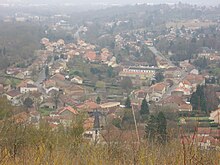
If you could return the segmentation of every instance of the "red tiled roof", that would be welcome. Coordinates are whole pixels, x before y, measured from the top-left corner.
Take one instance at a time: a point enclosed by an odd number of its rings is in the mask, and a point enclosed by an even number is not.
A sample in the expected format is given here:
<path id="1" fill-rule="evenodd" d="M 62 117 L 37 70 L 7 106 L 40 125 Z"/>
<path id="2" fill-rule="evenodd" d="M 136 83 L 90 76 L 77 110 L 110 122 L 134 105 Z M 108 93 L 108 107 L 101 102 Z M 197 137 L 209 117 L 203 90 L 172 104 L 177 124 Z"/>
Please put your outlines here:
<path id="1" fill-rule="evenodd" d="M 78 111 L 73 108 L 69 106 L 63 108 L 59 111 L 58 115 L 59 113 L 59 115 L 65 111 L 69 111 L 76 115 L 78 114 Z"/>
<path id="2" fill-rule="evenodd" d="M 201 75 L 190 74 L 188 75 L 187 75 L 185 79 L 189 81 L 191 84 L 196 84 L 194 83 L 198 84 L 202 82 L 203 80 L 204 82 L 204 77 Z"/>
<path id="3" fill-rule="evenodd" d="M 181 97 L 177 96 L 170 96 L 162 100 L 161 101 L 162 104 L 171 104 L 169 103 L 173 104 L 174 103 L 179 105 L 186 104 L 184 100 L 183 102 L 183 99 Z"/>
<path id="4" fill-rule="evenodd" d="M 185 79 L 185 80 L 182 81 L 183 84 L 191 86 L 192 85 L 189 81 Z"/>
<path id="5" fill-rule="evenodd" d="M 61 81 L 64 81 L 65 79 L 66 78 L 62 75 L 58 73 L 51 77 L 52 80 L 57 79 Z"/>
<path id="6" fill-rule="evenodd" d="M 180 104 L 179 109 L 190 110 L 192 110 L 192 106 L 189 104 L 185 104 L 187 103 L 183 104 Z"/>
<path id="7" fill-rule="evenodd" d="M 6 94 L 12 97 L 19 96 L 21 93 L 17 90 L 12 90 L 6 93 Z"/>
<path id="8" fill-rule="evenodd" d="M 152 90 L 156 92 L 160 92 L 166 88 L 166 85 L 163 83 L 156 83 L 158 84 L 154 84 L 154 85 L 150 87 L 150 90 Z"/>
<path id="9" fill-rule="evenodd" d="M 77 107 L 80 109 L 93 110 L 100 108 L 100 107 L 101 106 L 96 103 L 90 100 L 88 100 L 84 102 L 85 103 Z"/>
<path id="10" fill-rule="evenodd" d="M 88 60 L 92 61 L 96 60 L 96 52 L 92 51 L 87 51 L 89 52 L 86 52 L 85 56 Z"/>

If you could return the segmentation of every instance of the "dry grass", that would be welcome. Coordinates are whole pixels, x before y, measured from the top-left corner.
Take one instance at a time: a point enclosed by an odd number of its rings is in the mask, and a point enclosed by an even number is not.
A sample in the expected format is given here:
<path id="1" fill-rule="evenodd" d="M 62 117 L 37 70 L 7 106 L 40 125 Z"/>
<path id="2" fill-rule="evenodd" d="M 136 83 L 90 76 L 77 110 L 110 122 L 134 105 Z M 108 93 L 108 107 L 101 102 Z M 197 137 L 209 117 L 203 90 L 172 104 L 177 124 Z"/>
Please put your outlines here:
<path id="1" fill-rule="evenodd" d="M 181 144 L 179 140 L 173 140 L 166 145 L 148 144 L 145 140 L 138 145 L 134 143 L 119 143 L 99 144 L 95 145 L 84 141 L 80 135 L 81 133 L 81 128 L 80 126 L 68 129 L 68 130 L 61 129 L 57 131 L 53 131 L 45 125 L 43 125 L 38 129 L 30 126 L 18 125 L 11 123 L 6 123 L 0 127 L 0 164 L 11 165 L 15 164 L 40 165 L 38 164 L 47 165 L 59 165 L 63 164 L 68 165 L 118 165 L 127 165 L 131 164 L 146 165 L 198 165 L 220 165 L 220 152 L 213 150 L 199 150 L 193 142 L 189 144 Z"/>

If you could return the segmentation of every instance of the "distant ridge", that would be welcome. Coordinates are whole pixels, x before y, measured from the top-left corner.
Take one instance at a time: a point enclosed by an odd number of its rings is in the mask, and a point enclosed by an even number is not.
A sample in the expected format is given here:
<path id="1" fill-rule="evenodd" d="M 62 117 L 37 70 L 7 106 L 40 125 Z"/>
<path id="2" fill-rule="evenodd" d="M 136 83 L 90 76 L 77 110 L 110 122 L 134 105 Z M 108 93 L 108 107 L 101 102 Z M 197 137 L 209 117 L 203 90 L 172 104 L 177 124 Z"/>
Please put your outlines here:
<path id="1" fill-rule="evenodd" d="M 205 0 L 167 0 L 119 0 L 121 1 L 115 0 L 92 0 L 94 1 L 88 0 L 0 0 L 0 4 L 7 3 L 12 3 L 17 4 L 15 3 L 30 4 L 46 4 L 51 5 L 60 4 L 64 4 L 66 3 L 80 5 L 97 4 L 102 4 L 111 5 L 116 4 L 120 5 L 133 4 L 140 4 L 144 3 L 153 4 L 165 4 L 163 3 L 170 4 L 174 4 L 179 2 L 199 5 L 216 6 L 220 4 L 220 1 L 218 0 L 213 0 L 209 1 Z"/>

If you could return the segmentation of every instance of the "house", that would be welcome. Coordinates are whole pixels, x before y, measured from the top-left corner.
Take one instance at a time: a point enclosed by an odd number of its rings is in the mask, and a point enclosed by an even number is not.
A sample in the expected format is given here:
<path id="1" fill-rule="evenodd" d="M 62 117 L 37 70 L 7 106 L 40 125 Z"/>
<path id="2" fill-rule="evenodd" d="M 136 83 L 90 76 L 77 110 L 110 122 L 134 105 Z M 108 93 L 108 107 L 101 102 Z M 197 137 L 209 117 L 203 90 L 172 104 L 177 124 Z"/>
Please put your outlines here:
<path id="1" fill-rule="evenodd" d="M 193 87 L 191 83 L 187 80 L 184 80 L 180 82 L 178 86 L 174 91 L 184 92 L 183 93 L 183 95 L 187 96 L 191 95 L 193 91 L 192 92 Z"/>
<path id="2" fill-rule="evenodd" d="M 67 66 L 65 61 L 58 61 L 56 62 L 55 62 L 51 69 L 51 74 L 53 75 L 57 73 L 61 73 L 63 71 L 67 68 Z"/>
<path id="3" fill-rule="evenodd" d="M 34 81 L 30 79 L 24 79 L 26 80 L 23 80 L 15 87 L 19 88 L 27 85 L 28 84 L 34 84 Z"/>
<path id="4" fill-rule="evenodd" d="M 20 87 L 20 92 L 23 93 L 33 92 L 37 92 L 38 90 L 37 86 L 36 86 L 32 84 L 27 84 L 25 85 Z"/>
<path id="5" fill-rule="evenodd" d="M 148 98 L 149 100 L 149 96 L 148 93 L 144 90 L 136 90 L 138 91 L 134 91 L 134 95 L 135 99 L 139 99 L 137 100 L 142 101 L 143 99 L 147 99 Z M 149 101 L 148 99 L 147 101 Z"/>
<path id="6" fill-rule="evenodd" d="M 169 96 L 165 98 L 159 102 L 159 105 L 164 106 L 166 106 L 171 107 L 178 111 L 184 111 L 189 112 L 187 111 L 192 111 L 192 107 L 191 105 L 186 103 L 183 99 L 182 97 L 176 96 L 170 95 L 172 96 Z"/>
<path id="7" fill-rule="evenodd" d="M 157 83 L 153 85 L 152 85 L 149 90 L 150 91 L 157 93 L 159 93 L 163 95 L 164 94 L 165 94 L 167 87 L 168 86 L 164 83 Z"/>
<path id="8" fill-rule="evenodd" d="M 192 85 L 189 81 L 185 79 L 186 80 L 184 80 L 179 83 L 179 87 L 181 88 L 185 88 L 191 90 L 193 86 Z"/>
<path id="9" fill-rule="evenodd" d="M 195 91 L 198 85 L 205 85 L 205 79 L 202 75 L 190 74 L 186 76 L 184 80 L 185 80 L 189 81 L 192 85 L 193 92 L 194 91 Z"/>
<path id="10" fill-rule="evenodd" d="M 116 108 L 120 106 L 120 102 L 108 102 L 106 103 L 100 104 L 100 108 L 105 111 L 106 109 L 109 113 L 110 111 L 111 110 L 113 109 L 114 110 L 118 109 Z"/>
<path id="11" fill-rule="evenodd" d="M 62 108 L 58 111 L 58 115 L 62 116 L 66 116 L 71 117 L 74 115 L 74 116 L 77 115 L 78 115 L 78 111 L 71 107 L 71 106 L 67 106 Z"/>
<path id="12" fill-rule="evenodd" d="M 212 54 L 215 52 L 207 47 L 202 47 L 200 48 L 199 48 L 197 52 L 198 52 L 198 58 L 209 58 L 211 54 Z"/>
<path id="13" fill-rule="evenodd" d="M 209 60 L 212 61 L 217 61 L 215 62 L 220 61 L 220 56 L 215 54 L 213 54 L 209 56 Z"/>
<path id="14" fill-rule="evenodd" d="M 97 56 L 95 51 L 88 51 L 85 53 L 85 57 L 84 55 L 85 59 L 86 59 L 91 62 L 94 62 L 96 60 Z"/>
<path id="15" fill-rule="evenodd" d="M 77 110 L 76 110 L 70 106 L 65 106 L 67 107 L 64 107 L 57 111 L 59 112 L 57 113 L 59 117 L 60 121 L 60 123 L 64 125 L 65 126 L 69 126 L 71 123 L 76 121 L 76 116 L 79 114 Z"/>
<path id="16" fill-rule="evenodd" d="M 168 86 L 166 85 L 168 84 L 162 83 L 157 83 L 153 85 L 149 88 L 149 89 L 148 93 L 150 97 L 150 100 L 153 101 L 157 102 L 162 98 L 166 91 Z"/>
<path id="17" fill-rule="evenodd" d="M 130 66 L 129 68 L 124 68 L 119 74 L 119 76 L 124 77 L 129 77 L 134 78 L 139 77 L 139 78 L 144 80 L 148 78 L 152 78 L 156 73 L 157 70 L 158 72 L 159 68 L 155 67 L 151 67 L 139 66 L 138 67 L 134 66 Z"/>
<path id="18" fill-rule="evenodd" d="M 78 76 L 73 76 L 75 77 L 71 79 L 71 82 L 78 84 L 83 84 L 83 79 L 82 78 Z"/>
<path id="19" fill-rule="evenodd" d="M 65 76 L 61 75 L 63 74 L 57 73 L 51 77 L 50 80 L 57 82 L 60 81 L 64 81 L 65 80 Z"/>
<path id="20" fill-rule="evenodd" d="M 45 89 L 47 94 L 52 95 L 55 93 L 59 92 L 59 88 L 55 87 L 50 87 L 49 89 Z"/>
<path id="21" fill-rule="evenodd" d="M 43 86 L 44 88 L 48 88 L 56 86 L 56 81 L 54 80 L 48 79 L 50 80 L 47 80 L 43 82 Z"/>
<path id="22" fill-rule="evenodd" d="M 194 67 L 191 63 L 190 64 L 188 60 L 184 60 L 186 61 L 181 61 L 180 63 L 180 67 L 184 70 L 188 72 L 189 72 L 194 69 L 195 69 L 195 65 Z"/>
<path id="23" fill-rule="evenodd" d="M 23 71 L 22 70 L 21 68 L 7 68 L 6 73 L 6 74 L 11 75 L 15 75 Z"/>
<path id="24" fill-rule="evenodd" d="M 20 91 L 16 90 L 12 90 L 4 94 L 6 96 L 7 100 L 11 101 L 13 105 L 17 105 L 21 102 L 20 101 L 19 99 L 22 94 L 21 95 Z"/>
<path id="25" fill-rule="evenodd" d="M 46 46 L 50 43 L 49 39 L 47 38 L 42 38 L 40 43 Z"/>
<path id="26" fill-rule="evenodd" d="M 199 75 L 199 71 L 196 69 L 194 69 L 190 71 L 190 75 L 191 74 Z"/>
<path id="27" fill-rule="evenodd" d="M 167 78 L 180 78 L 182 74 L 182 72 L 180 68 L 176 67 L 168 67 L 170 68 L 166 69 L 164 73 L 166 79 Z"/>
<path id="28" fill-rule="evenodd" d="M 55 109 L 56 107 L 55 100 L 51 98 L 48 98 L 44 100 L 44 101 L 40 106 L 40 108 L 42 108 Z M 59 106 L 59 101 L 58 103 L 58 108 Z"/>
<path id="29" fill-rule="evenodd" d="M 100 60 L 103 62 L 107 62 L 112 56 L 112 55 L 107 48 L 103 48 L 101 51 Z"/>
<path id="30" fill-rule="evenodd" d="M 24 79 L 25 78 L 25 74 L 22 72 L 20 72 L 16 74 L 15 73 L 14 77 L 20 79 Z"/>
<path id="31" fill-rule="evenodd" d="M 178 87 L 174 89 L 174 92 L 182 92 L 182 94 L 186 96 L 190 96 L 192 94 L 192 90 L 184 87 Z"/>
<path id="32" fill-rule="evenodd" d="M 214 122 L 220 124 L 220 109 L 218 109 L 216 110 L 211 112 L 210 115 L 209 119 L 214 120 Z"/>
<path id="33" fill-rule="evenodd" d="M 180 112 L 185 112 L 190 111 L 188 112 L 192 111 L 192 106 L 190 104 L 184 103 L 182 104 L 180 104 L 179 107 L 178 107 Z"/>
<path id="34" fill-rule="evenodd" d="M 60 95 L 59 97 L 64 106 L 68 105 L 71 106 L 75 106 L 79 105 L 79 101 L 70 97 L 71 96 L 65 95 Z"/>
<path id="35" fill-rule="evenodd" d="M 157 64 L 157 66 L 162 69 L 166 69 L 170 67 L 169 63 L 165 60 L 161 58 L 156 57 L 158 58 L 156 58 Z"/>
<path id="36" fill-rule="evenodd" d="M 90 100 L 86 100 L 83 104 L 77 106 L 78 109 L 82 111 L 84 111 L 90 113 L 98 109 L 100 109 L 100 105 L 99 105 L 96 103 Z"/>

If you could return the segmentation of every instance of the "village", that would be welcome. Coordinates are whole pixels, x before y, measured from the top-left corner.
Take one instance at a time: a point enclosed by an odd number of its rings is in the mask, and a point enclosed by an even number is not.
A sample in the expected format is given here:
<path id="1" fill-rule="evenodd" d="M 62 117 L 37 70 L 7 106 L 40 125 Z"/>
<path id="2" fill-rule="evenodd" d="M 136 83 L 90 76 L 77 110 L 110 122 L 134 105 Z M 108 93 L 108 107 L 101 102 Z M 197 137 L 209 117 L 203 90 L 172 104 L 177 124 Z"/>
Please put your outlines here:
<path id="1" fill-rule="evenodd" d="M 99 51 L 96 50 L 96 46 L 79 39 L 76 44 L 72 43 L 66 44 L 64 40 L 60 39 L 58 41 L 52 42 L 46 38 L 41 39 L 42 50 L 38 50 L 36 60 L 27 68 L 22 68 L 11 67 L 7 69 L 6 75 L 10 77 L 15 78 L 17 82 L 5 84 L 1 84 L 1 94 L 7 98 L 14 106 L 24 106 L 28 109 L 28 113 L 24 112 L 17 114 L 21 122 L 28 122 L 37 126 L 42 120 L 48 122 L 51 127 L 55 129 L 61 124 L 68 127 L 79 116 L 83 114 L 84 122 L 83 126 L 85 130 L 84 135 L 92 141 L 97 140 L 97 136 L 101 137 L 97 130 L 101 132 L 105 130 L 109 124 L 116 119 L 122 120 L 123 116 L 124 102 L 128 96 L 131 100 L 131 105 L 136 115 L 140 109 L 142 101 L 146 99 L 150 107 L 150 111 L 157 111 L 162 109 L 171 113 L 182 112 L 182 118 L 176 117 L 175 121 L 179 120 L 179 124 L 184 126 L 192 121 L 200 123 L 205 119 L 206 122 L 219 124 L 220 110 L 218 109 L 210 113 L 210 117 L 205 113 L 197 117 L 193 113 L 193 107 L 190 102 L 191 95 L 196 92 L 198 86 L 205 86 L 210 77 L 207 73 L 200 73 L 198 69 L 187 60 L 180 62 L 179 66 L 175 66 L 170 60 L 164 57 L 157 51 L 152 42 L 146 41 L 144 42 L 155 55 L 156 66 L 146 66 L 143 62 L 139 64 L 131 62 L 119 63 L 114 55 L 107 48 L 103 48 Z M 197 132 L 200 145 L 207 148 L 216 145 L 220 136 L 220 130 L 215 127 L 210 127 L 208 123 L 208 127 L 199 126 Z M 111 68 L 108 79 L 115 79 L 108 82 L 103 81 L 102 72 L 95 68 L 89 70 L 90 74 L 99 74 L 98 79 L 93 78 L 85 71 L 89 69 L 78 65 L 102 66 L 105 68 Z M 197 55 L 202 58 L 206 58 L 210 60 L 219 60 L 219 56 L 217 52 L 211 53 L 204 50 Z M 140 137 L 144 134 L 140 124 Z M 216 95 L 219 100 L 219 92 L 216 90 Z M 75 60 L 84 64 L 74 63 Z M 115 40 L 118 41 L 118 35 Z"/>
<path id="2" fill-rule="evenodd" d="M 2 21 L 6 23 L 40 23 L 48 25 L 44 30 L 44 36 L 39 42 L 40 48 L 35 50 L 30 62 L 24 66 L 20 64 L 27 59 L 8 65 L 4 72 L 0 72 L 0 93 L 3 99 L 7 99 L 13 107 L 18 107 L 23 110 L 16 112 L 13 116 L 18 123 L 27 123 L 38 128 L 42 122 L 47 123 L 52 130 L 57 130 L 60 126 L 69 127 L 81 121 L 84 129 L 83 138 L 92 143 L 104 143 L 118 140 L 125 141 L 138 141 L 146 139 L 146 123 L 151 115 L 156 115 L 161 112 L 165 115 L 167 122 L 167 130 L 183 141 L 190 139 L 197 142 L 199 147 L 206 149 L 216 149 L 220 138 L 220 87 L 219 83 L 220 73 L 220 53 L 216 37 L 220 30 L 219 20 L 204 18 L 191 19 L 179 21 L 170 20 L 158 26 L 156 17 L 143 25 L 148 27 L 142 27 L 142 21 L 136 22 L 128 17 L 114 17 L 106 19 L 98 18 L 85 21 L 81 24 L 72 25 L 70 15 L 34 16 L 20 13 L 15 15 L 4 17 Z M 141 114 L 142 105 L 145 100 L 149 111 L 147 118 Z M 177 8 L 186 9 L 182 3 L 177 6 L 171 6 L 169 10 Z M 166 7 L 154 13 L 160 16 L 166 11 Z M 137 17 L 141 20 L 143 13 L 141 11 Z M 203 8 L 192 7 L 197 12 Z M 136 7 L 141 10 L 142 5 Z M 1 51 L 3 55 L 8 54 Z"/>

